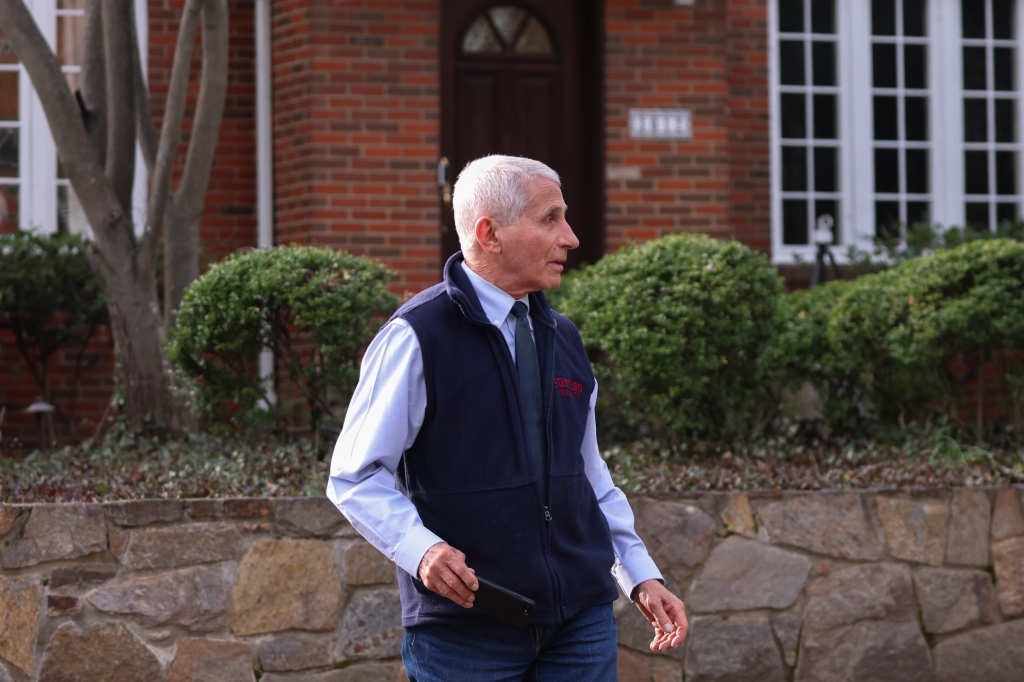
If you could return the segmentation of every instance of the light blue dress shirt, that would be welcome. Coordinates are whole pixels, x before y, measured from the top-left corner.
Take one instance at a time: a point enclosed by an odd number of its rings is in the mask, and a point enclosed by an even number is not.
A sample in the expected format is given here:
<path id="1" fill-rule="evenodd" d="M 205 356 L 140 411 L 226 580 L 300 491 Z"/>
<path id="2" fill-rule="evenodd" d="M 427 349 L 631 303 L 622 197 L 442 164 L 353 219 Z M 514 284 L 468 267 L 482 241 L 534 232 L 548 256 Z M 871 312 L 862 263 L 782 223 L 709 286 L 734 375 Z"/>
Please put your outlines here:
<path id="1" fill-rule="evenodd" d="M 394 475 L 403 453 L 414 443 L 423 422 L 427 400 L 421 351 L 415 332 L 406 321 L 397 317 L 383 328 L 368 347 L 362 362 L 359 382 L 352 397 L 343 428 L 333 453 L 326 494 L 359 532 L 379 550 L 416 578 L 420 562 L 428 548 L 445 540 L 425 528 L 413 503 L 396 489 Z M 663 579 L 634 528 L 634 518 L 626 497 L 613 483 L 598 448 L 594 410 L 598 387 L 594 384 L 582 451 L 586 474 L 609 525 L 616 560 L 612 572 L 624 594 L 629 596 L 636 585 L 648 579 Z M 516 299 L 476 274 L 463 261 L 462 266 L 470 280 L 489 320 L 500 330 L 515 360 L 515 318 L 510 311 Z M 529 307 L 528 296 L 519 299 Z"/>

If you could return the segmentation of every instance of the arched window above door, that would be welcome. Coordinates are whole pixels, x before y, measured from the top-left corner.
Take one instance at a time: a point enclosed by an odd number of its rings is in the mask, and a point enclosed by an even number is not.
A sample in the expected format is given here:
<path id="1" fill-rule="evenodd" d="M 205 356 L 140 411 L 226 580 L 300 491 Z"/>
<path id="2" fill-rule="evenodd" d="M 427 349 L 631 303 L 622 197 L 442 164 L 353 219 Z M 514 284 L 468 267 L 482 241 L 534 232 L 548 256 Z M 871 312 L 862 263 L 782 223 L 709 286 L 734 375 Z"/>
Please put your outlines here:
<path id="1" fill-rule="evenodd" d="M 510 5 L 502 5 L 491 8 L 477 17 L 471 24 L 463 38 L 461 46 L 463 54 L 486 56 L 515 55 L 546 56 L 554 54 L 553 45 L 547 30 L 538 18 L 523 8 Z"/>

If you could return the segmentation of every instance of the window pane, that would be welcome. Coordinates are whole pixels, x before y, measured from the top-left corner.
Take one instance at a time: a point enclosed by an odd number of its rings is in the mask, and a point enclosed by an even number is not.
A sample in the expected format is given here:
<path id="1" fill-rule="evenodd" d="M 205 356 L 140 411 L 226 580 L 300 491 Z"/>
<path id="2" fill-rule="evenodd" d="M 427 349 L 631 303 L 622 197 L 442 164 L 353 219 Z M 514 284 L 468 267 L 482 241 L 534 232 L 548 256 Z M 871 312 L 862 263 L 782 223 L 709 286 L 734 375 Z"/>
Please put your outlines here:
<path id="1" fill-rule="evenodd" d="M 927 87 L 926 60 L 925 45 L 909 44 L 904 46 L 905 76 L 904 87 L 914 89 L 923 89 Z"/>
<path id="2" fill-rule="evenodd" d="M 805 94 L 783 93 L 781 97 L 782 121 L 782 138 L 803 138 L 807 137 L 806 126 Z"/>
<path id="3" fill-rule="evenodd" d="M 0 177 L 6 178 L 19 177 L 19 129 L 13 128 L 0 128 Z"/>
<path id="4" fill-rule="evenodd" d="M 833 220 L 833 226 L 832 230 L 833 234 L 833 244 L 838 244 L 840 231 L 839 217 L 837 202 L 828 198 L 827 200 L 817 200 L 815 203 L 815 225 L 817 225 L 817 220 L 823 215 L 829 215 Z"/>
<path id="5" fill-rule="evenodd" d="M 467 53 L 475 54 L 482 53 L 500 53 L 503 47 L 491 28 L 490 24 L 485 17 L 480 16 L 472 24 L 464 37 L 462 45 L 462 50 Z"/>
<path id="6" fill-rule="evenodd" d="M 805 147 L 782 147 L 782 179 L 783 191 L 807 191 L 807 152 Z"/>
<path id="7" fill-rule="evenodd" d="M 893 96 L 874 96 L 874 140 L 898 140 L 897 98 Z"/>
<path id="8" fill-rule="evenodd" d="M 872 0 L 872 31 L 873 35 L 886 36 L 896 35 L 896 13 L 895 0 Z"/>
<path id="9" fill-rule="evenodd" d="M 964 140 L 967 142 L 983 142 L 987 141 L 987 102 L 983 99 L 964 99 Z"/>
<path id="10" fill-rule="evenodd" d="M 1 27 L 0 29 L 0 64 L 12 64 L 17 63 L 17 58 L 14 52 L 13 47 L 6 37 Z"/>
<path id="11" fill-rule="evenodd" d="M 986 203 L 970 202 L 965 205 L 966 222 L 968 226 L 976 230 L 989 230 L 989 205 Z"/>
<path id="12" fill-rule="evenodd" d="M 985 66 L 985 47 L 964 47 L 963 50 L 964 89 L 971 90 L 983 90 L 987 89 L 987 82 Z"/>
<path id="13" fill-rule="evenodd" d="M 793 32 L 800 33 L 805 32 L 803 16 L 803 0 L 779 0 L 779 28 L 780 32 Z"/>
<path id="14" fill-rule="evenodd" d="M 995 89 L 1001 91 L 1012 91 L 1016 89 L 1014 78 L 1014 67 L 1013 63 L 1014 55 L 1014 48 L 996 47 L 994 50 L 994 79 Z"/>
<path id="15" fill-rule="evenodd" d="M 875 170 L 875 192 L 880 193 L 899 193 L 898 171 L 899 161 L 897 149 L 877 148 L 874 150 Z"/>
<path id="16" fill-rule="evenodd" d="M 993 10 L 993 19 L 994 37 L 997 39 L 1014 39 L 1015 35 L 1014 0 L 993 0 L 992 6 Z"/>
<path id="17" fill-rule="evenodd" d="M 835 33 L 834 9 L 834 0 L 811 0 L 812 27 L 812 32 L 816 33 L 829 34 Z"/>
<path id="18" fill-rule="evenodd" d="M 57 58 L 61 65 L 81 65 L 84 45 L 83 39 L 85 20 L 84 16 L 57 16 Z"/>
<path id="19" fill-rule="evenodd" d="M 965 192 L 968 194 L 988 194 L 988 171 L 987 152 L 983 151 L 975 151 L 965 151 Z"/>
<path id="20" fill-rule="evenodd" d="M 903 5 L 904 19 L 903 32 L 905 36 L 926 36 L 925 8 L 925 0 L 904 0 Z"/>
<path id="21" fill-rule="evenodd" d="M 19 189 L 18 185 L 0 185 L 0 234 L 6 234 L 18 231 L 19 227 L 18 212 L 19 214 Z"/>
<path id="22" fill-rule="evenodd" d="M 1017 204 L 1013 203 L 999 203 L 996 207 L 996 215 L 997 225 L 1006 222 L 1016 222 L 1018 215 Z"/>
<path id="23" fill-rule="evenodd" d="M 836 67 L 835 42 L 813 42 L 812 47 L 813 84 L 823 86 L 832 86 L 836 85 Z"/>
<path id="24" fill-rule="evenodd" d="M 783 244 L 806 245 L 808 241 L 807 211 L 808 205 L 806 200 L 799 200 L 787 199 L 782 201 L 783 207 Z"/>
<path id="25" fill-rule="evenodd" d="M 927 98 L 921 97 L 907 97 L 905 100 L 905 131 L 907 140 L 916 141 L 924 141 L 929 139 L 928 132 L 927 109 Z"/>
<path id="26" fill-rule="evenodd" d="M 880 88 L 897 88 L 896 48 L 895 44 L 873 44 L 872 49 L 873 86 Z"/>
<path id="27" fill-rule="evenodd" d="M 515 38 L 521 24 L 527 13 L 520 8 L 506 5 L 492 8 L 488 13 L 494 26 L 505 44 L 511 44 Z"/>
<path id="28" fill-rule="evenodd" d="M 781 85 L 805 85 L 805 79 L 804 43 L 800 41 L 780 41 Z"/>
<path id="29" fill-rule="evenodd" d="M 835 139 L 838 137 L 837 132 L 837 112 L 836 101 L 837 97 L 834 95 L 823 95 L 817 94 L 813 96 L 814 118 L 814 137 L 818 139 Z"/>
<path id="30" fill-rule="evenodd" d="M 905 149 L 906 165 L 906 192 L 909 194 L 923 194 L 928 193 L 929 189 L 928 166 L 928 151 L 924 149 Z"/>
<path id="31" fill-rule="evenodd" d="M 837 172 L 837 149 L 833 147 L 819 147 L 814 149 L 814 190 L 820 192 L 833 192 L 838 191 Z"/>
<path id="32" fill-rule="evenodd" d="M 894 237 L 899 236 L 900 217 L 899 212 L 899 203 L 894 201 L 879 201 L 875 203 L 876 221 L 876 237 Z"/>
<path id="33" fill-rule="evenodd" d="M 982 0 L 962 0 L 961 4 L 962 8 L 962 29 L 964 38 L 985 38 L 985 2 Z"/>
<path id="34" fill-rule="evenodd" d="M 911 225 L 919 223 L 930 223 L 930 211 L 928 202 L 917 202 L 911 201 L 907 203 L 907 223 Z"/>
<path id="35" fill-rule="evenodd" d="M 1013 142 L 1017 141 L 1016 131 L 1015 100 L 1003 99 L 995 100 L 995 122 L 996 142 Z"/>
<path id="36" fill-rule="evenodd" d="M 10 121 L 19 119 L 19 109 L 18 72 L 14 71 L 12 72 L 0 72 L 0 121 L 5 120 Z"/>
<path id="37" fill-rule="evenodd" d="M 1017 163 L 1016 160 L 1017 154 L 1013 151 L 996 151 L 996 193 L 1002 195 L 1012 195 L 1017 193 L 1016 170 Z"/>
<path id="38" fill-rule="evenodd" d="M 537 54 L 549 54 L 553 53 L 553 47 L 549 36 L 546 30 L 540 22 L 535 17 L 531 17 L 516 44 L 515 49 L 516 53 Z"/>

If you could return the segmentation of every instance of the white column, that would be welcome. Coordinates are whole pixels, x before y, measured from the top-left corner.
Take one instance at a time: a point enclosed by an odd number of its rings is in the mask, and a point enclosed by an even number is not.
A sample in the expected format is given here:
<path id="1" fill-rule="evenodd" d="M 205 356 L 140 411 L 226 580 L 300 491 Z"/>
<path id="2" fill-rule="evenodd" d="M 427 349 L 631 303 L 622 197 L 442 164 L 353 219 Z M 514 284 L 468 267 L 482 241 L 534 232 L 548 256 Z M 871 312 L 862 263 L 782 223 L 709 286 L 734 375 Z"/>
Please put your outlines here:
<path id="1" fill-rule="evenodd" d="M 271 43 L 271 13 L 270 0 L 256 0 L 255 6 L 256 20 L 256 115 L 258 248 L 270 248 L 274 245 L 273 182 L 272 74 Z M 270 377 L 274 371 L 274 356 L 272 351 L 266 349 L 259 356 L 259 369 L 261 378 Z M 272 386 L 269 396 L 271 405 L 276 403 L 276 394 Z"/>

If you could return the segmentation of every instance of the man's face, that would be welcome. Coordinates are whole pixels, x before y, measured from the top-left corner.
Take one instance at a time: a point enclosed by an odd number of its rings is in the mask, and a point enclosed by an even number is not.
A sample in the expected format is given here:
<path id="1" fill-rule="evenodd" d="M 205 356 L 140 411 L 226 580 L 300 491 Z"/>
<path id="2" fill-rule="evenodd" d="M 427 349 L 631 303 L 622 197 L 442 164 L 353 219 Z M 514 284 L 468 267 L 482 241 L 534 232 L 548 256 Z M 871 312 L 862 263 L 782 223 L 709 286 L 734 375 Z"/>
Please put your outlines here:
<path id="1" fill-rule="evenodd" d="M 555 288 L 560 284 L 564 264 L 569 250 L 578 247 L 579 242 L 565 218 L 567 208 L 558 184 L 546 178 L 534 178 L 528 186 L 528 192 L 531 200 L 528 208 L 515 223 L 498 229 L 503 233 L 501 238 L 503 267 L 515 284 L 514 288 L 524 293 Z"/>

